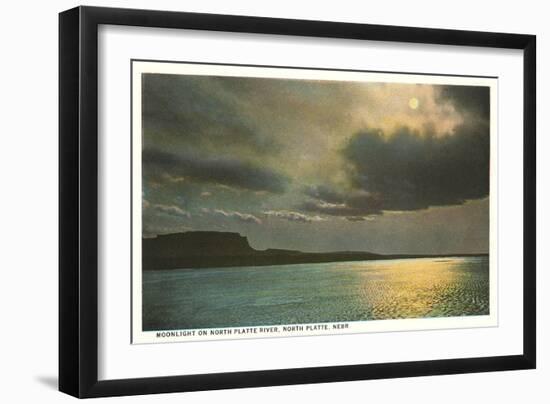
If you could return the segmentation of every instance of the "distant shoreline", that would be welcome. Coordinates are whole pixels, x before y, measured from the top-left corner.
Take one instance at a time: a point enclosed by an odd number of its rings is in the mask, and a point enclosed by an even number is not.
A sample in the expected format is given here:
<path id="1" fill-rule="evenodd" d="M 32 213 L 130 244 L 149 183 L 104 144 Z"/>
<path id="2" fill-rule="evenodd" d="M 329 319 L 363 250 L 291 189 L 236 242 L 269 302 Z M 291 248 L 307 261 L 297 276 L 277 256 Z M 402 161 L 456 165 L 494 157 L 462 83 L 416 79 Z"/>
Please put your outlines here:
<path id="1" fill-rule="evenodd" d="M 427 258 L 472 257 L 488 256 L 488 253 L 434 254 L 379 254 L 368 252 L 349 251 L 331 252 L 303 252 L 295 250 L 270 249 L 264 250 L 256 250 L 250 247 L 247 239 L 237 233 L 215 232 L 188 232 L 160 236 L 150 239 L 142 239 L 142 270 L 149 271 L 176 269 L 226 267 L 267 266 L 354 261 L 362 261 Z"/>
<path id="2" fill-rule="evenodd" d="M 303 253 L 303 256 L 244 256 L 240 257 L 236 256 L 218 257 L 202 257 L 179 263 L 166 261 L 164 266 L 155 268 L 151 267 L 143 267 L 144 271 L 172 270 L 181 269 L 195 269 L 218 268 L 270 266 L 323 263 L 337 262 L 372 261 L 403 259 L 441 258 L 464 257 L 488 257 L 489 253 L 471 254 L 420 255 L 381 255 L 377 257 L 361 257 L 352 255 L 344 256 L 335 256 L 331 257 L 326 255 L 339 254 L 340 253 Z"/>

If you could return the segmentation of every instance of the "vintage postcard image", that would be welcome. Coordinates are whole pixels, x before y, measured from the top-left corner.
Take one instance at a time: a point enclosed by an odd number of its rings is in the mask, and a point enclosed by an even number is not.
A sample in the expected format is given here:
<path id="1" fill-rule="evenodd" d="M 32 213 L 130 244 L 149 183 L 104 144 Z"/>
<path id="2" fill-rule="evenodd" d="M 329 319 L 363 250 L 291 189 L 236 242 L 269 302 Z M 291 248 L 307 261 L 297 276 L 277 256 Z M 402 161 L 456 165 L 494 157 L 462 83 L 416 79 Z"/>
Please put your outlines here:
<path id="1" fill-rule="evenodd" d="M 496 197 L 496 78 L 467 77 L 145 61 L 132 61 L 132 247 L 132 343 L 145 343 L 458 328 L 497 326 Z"/>

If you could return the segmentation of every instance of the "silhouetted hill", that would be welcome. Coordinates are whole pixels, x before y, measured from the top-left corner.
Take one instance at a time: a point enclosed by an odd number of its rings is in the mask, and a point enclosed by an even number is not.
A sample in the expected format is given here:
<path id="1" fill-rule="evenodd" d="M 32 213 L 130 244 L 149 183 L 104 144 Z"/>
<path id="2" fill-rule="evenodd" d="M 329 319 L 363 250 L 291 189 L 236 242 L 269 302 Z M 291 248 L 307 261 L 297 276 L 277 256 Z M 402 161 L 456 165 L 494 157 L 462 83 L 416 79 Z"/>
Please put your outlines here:
<path id="1" fill-rule="evenodd" d="M 155 238 L 143 239 L 143 243 L 144 251 L 147 250 L 149 256 L 156 256 L 165 258 L 170 257 L 184 256 L 239 255 L 246 255 L 255 253 L 257 251 L 250 247 L 247 238 L 237 233 L 208 231 L 194 231 L 190 232 L 163 235 L 159 235 Z"/>
<path id="2" fill-rule="evenodd" d="M 428 257 L 431 255 L 384 255 L 367 252 L 346 251 L 315 253 L 302 252 L 297 250 L 276 249 L 256 250 L 250 246 L 246 237 L 237 233 L 209 231 L 190 231 L 190 232 L 161 235 L 154 238 L 142 238 L 142 266 L 144 270 L 213 267 L 248 266 L 282 265 L 289 264 L 368 260 L 379 259 L 410 258 Z"/>

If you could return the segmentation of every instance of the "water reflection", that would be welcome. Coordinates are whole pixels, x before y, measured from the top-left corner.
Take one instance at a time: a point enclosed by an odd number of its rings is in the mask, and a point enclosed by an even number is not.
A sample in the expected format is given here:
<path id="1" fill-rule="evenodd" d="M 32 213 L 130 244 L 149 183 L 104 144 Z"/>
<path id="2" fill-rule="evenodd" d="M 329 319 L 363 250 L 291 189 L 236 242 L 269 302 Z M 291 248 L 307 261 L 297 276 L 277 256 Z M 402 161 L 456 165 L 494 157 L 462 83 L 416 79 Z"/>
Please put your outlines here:
<path id="1" fill-rule="evenodd" d="M 362 272 L 364 279 L 362 292 L 364 302 L 371 314 L 372 319 L 418 318 L 425 317 L 456 316 L 489 314 L 488 283 L 488 277 L 485 271 L 476 271 L 471 259 L 455 258 L 453 259 L 429 260 L 428 259 L 404 260 L 400 262 L 380 262 Z"/>

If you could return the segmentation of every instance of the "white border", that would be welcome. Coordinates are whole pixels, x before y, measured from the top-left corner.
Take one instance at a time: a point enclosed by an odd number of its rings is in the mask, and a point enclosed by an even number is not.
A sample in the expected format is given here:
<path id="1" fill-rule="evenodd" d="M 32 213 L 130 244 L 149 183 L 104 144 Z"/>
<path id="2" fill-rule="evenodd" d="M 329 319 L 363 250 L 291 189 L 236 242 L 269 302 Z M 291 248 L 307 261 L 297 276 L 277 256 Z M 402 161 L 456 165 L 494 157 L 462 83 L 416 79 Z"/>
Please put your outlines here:
<path id="1" fill-rule="evenodd" d="M 150 61 L 132 61 L 132 138 L 133 152 L 132 165 L 133 173 L 132 220 L 133 236 L 132 293 L 132 343 L 158 343 L 251 338 L 262 338 L 378 332 L 445 329 L 497 326 L 498 301 L 497 296 L 497 260 L 490 257 L 497 258 L 497 223 L 496 198 L 490 198 L 490 245 L 489 276 L 490 294 L 489 315 L 414 319 L 378 320 L 346 322 L 332 322 L 320 324 L 316 327 L 309 324 L 294 324 L 305 328 L 301 331 L 284 332 L 284 328 L 292 325 L 279 324 L 278 331 L 260 332 L 269 327 L 258 324 L 254 327 L 237 327 L 217 328 L 218 333 L 212 335 L 211 330 L 204 334 L 204 329 L 142 331 L 142 268 L 141 264 L 142 214 L 142 166 L 141 162 L 142 146 L 142 74 L 147 73 L 236 77 L 276 78 L 357 82 L 461 85 L 480 86 L 490 87 L 490 155 L 491 195 L 497 195 L 497 111 L 496 104 L 497 96 L 497 79 L 471 77 L 414 75 L 399 73 L 391 73 L 301 69 L 248 66 L 177 63 Z M 244 330 L 252 329 L 259 332 L 245 333 Z M 223 331 L 232 331 L 231 336 Z"/>
<path id="2" fill-rule="evenodd" d="M 98 309 L 98 376 L 99 380 L 255 370 L 294 368 L 522 354 L 523 350 L 523 201 L 523 117 L 521 104 L 523 97 L 523 52 L 515 50 L 408 44 L 333 39 L 310 38 L 113 26 L 100 26 L 98 36 L 98 133 L 99 137 Z M 214 63 L 287 66 L 372 71 L 397 71 L 498 77 L 499 142 L 498 213 L 499 312 L 498 327 L 465 329 L 336 335 L 316 337 L 276 338 L 160 344 L 130 344 L 130 212 L 128 207 L 130 199 L 130 59 L 175 60 Z"/>

